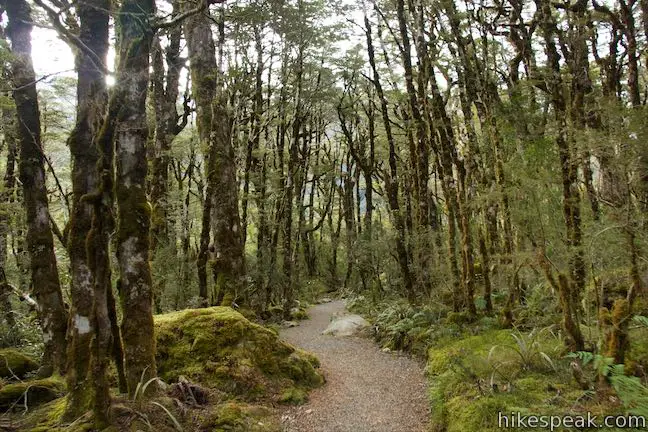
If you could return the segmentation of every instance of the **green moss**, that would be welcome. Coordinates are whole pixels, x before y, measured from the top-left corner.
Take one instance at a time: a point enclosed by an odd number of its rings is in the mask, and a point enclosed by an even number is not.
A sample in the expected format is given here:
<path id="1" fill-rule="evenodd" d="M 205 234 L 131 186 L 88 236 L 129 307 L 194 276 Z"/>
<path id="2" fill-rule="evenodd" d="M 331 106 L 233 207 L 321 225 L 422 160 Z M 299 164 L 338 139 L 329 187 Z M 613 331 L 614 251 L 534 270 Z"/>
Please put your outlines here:
<path id="1" fill-rule="evenodd" d="M 31 432 L 45 432 L 55 430 L 60 427 L 67 403 L 67 398 L 63 397 L 64 398 L 59 398 L 41 406 L 34 413 L 30 419 L 29 419 L 33 426 L 32 427 Z M 81 429 L 73 429 L 76 431 Z"/>
<path id="2" fill-rule="evenodd" d="M 235 401 L 230 401 L 219 406 L 210 413 L 203 419 L 200 430 L 217 432 L 224 431 L 247 432 L 275 432 L 279 431 L 279 426 L 270 418 L 271 412 L 266 408 L 261 406 L 251 405 Z"/>
<path id="3" fill-rule="evenodd" d="M 89 432 L 95 430 L 91 416 L 86 416 L 76 419 L 72 422 L 68 422 L 62 419 L 68 402 L 66 397 L 62 397 L 34 408 L 32 406 L 27 412 L 23 411 L 24 407 L 20 406 L 20 412 L 15 414 L 16 418 L 20 418 L 19 423 L 21 426 L 21 430 L 32 432 Z"/>
<path id="4" fill-rule="evenodd" d="M 9 408 L 15 405 L 25 406 L 26 405 L 32 407 L 61 397 L 65 391 L 65 383 L 63 379 L 59 377 L 52 377 L 50 378 L 28 381 L 11 384 L 6 385 L 0 388 L 0 408 Z"/>
<path id="5" fill-rule="evenodd" d="M 307 394 L 302 390 L 298 388 L 288 388 L 283 391 L 279 397 L 279 401 L 284 404 L 300 405 L 307 401 Z"/>
<path id="6" fill-rule="evenodd" d="M 316 369 L 320 365 L 314 356 L 307 354 L 280 340 L 275 332 L 251 322 L 239 313 L 228 307 L 214 307 L 202 309 L 186 310 L 155 317 L 158 373 L 165 382 L 172 382 L 183 376 L 201 384 L 247 400 L 253 400 L 264 397 L 275 398 L 286 388 L 296 387 L 306 389 L 322 384 L 323 379 Z"/>
<path id="7" fill-rule="evenodd" d="M 35 360 L 15 349 L 0 349 L 0 378 L 11 378 L 15 376 L 22 378 L 28 373 L 38 369 L 39 365 Z"/>
<path id="8" fill-rule="evenodd" d="M 432 375 L 438 375 L 443 373 L 449 369 L 454 358 L 461 357 L 468 354 L 473 358 L 480 356 L 487 356 L 489 352 L 494 345 L 513 346 L 513 341 L 510 330 L 489 330 L 477 336 L 472 336 L 459 340 L 454 343 L 448 343 L 449 341 L 444 339 L 428 350 L 428 355 L 427 372 Z"/>
<path id="9" fill-rule="evenodd" d="M 490 330 L 476 336 L 470 336 L 454 341 L 445 340 L 429 350 L 427 369 L 430 379 L 429 394 L 432 412 L 432 430 L 451 432 L 470 431 L 493 432 L 501 430 L 498 426 L 498 413 L 507 414 L 514 412 L 542 415 L 581 414 L 583 393 L 574 382 L 568 365 L 569 361 L 556 354 L 563 346 L 560 340 L 548 336 L 535 338 L 538 344 L 531 348 L 551 356 L 556 371 L 539 362 L 532 367 L 525 367 L 518 351 L 523 351 L 516 343 L 509 330 Z"/>
<path id="10" fill-rule="evenodd" d="M 446 324 L 456 324 L 460 325 L 468 323 L 472 321 L 473 317 L 467 312 L 452 312 L 447 315 L 446 320 L 445 319 Z"/>
<path id="11" fill-rule="evenodd" d="M 291 319 L 294 320 L 305 320 L 309 318 L 308 314 L 302 306 L 291 311 Z"/>

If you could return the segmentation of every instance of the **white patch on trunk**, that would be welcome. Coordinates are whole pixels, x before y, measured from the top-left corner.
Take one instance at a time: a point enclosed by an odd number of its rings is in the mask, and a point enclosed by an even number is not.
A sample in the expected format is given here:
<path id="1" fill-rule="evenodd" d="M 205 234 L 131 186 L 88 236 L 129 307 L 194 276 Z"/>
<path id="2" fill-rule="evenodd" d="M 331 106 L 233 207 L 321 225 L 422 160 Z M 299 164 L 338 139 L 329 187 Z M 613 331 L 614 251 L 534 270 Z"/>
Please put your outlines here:
<path id="1" fill-rule="evenodd" d="M 51 331 L 47 331 L 43 333 L 43 342 L 46 344 L 50 341 L 52 340 L 53 336 Z"/>
<path id="2" fill-rule="evenodd" d="M 44 205 L 40 205 L 37 210 L 36 217 L 36 221 L 38 225 L 42 226 L 49 225 L 49 218 L 47 209 Z"/>
<path id="3" fill-rule="evenodd" d="M 80 335 L 86 334 L 90 332 L 91 328 L 90 327 L 90 322 L 88 318 L 89 317 L 81 316 L 77 314 L 74 318 L 74 323 L 75 327 Z"/>
<path id="4" fill-rule="evenodd" d="M 122 243 L 122 264 L 124 273 L 127 274 L 136 275 L 137 273 L 136 266 L 144 262 L 144 258 L 141 253 L 137 253 L 135 248 L 137 241 L 137 237 L 131 237 Z"/>

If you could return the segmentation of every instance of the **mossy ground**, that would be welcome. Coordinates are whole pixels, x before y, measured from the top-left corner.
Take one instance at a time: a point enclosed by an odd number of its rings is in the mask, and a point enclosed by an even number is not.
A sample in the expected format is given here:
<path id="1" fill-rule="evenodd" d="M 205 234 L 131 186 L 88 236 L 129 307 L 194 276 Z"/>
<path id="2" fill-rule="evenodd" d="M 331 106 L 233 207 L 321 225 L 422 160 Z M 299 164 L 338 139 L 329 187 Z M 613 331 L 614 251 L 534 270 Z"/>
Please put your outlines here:
<path id="1" fill-rule="evenodd" d="M 264 406 L 260 405 L 253 405 L 235 401 L 229 401 L 218 406 L 213 410 L 205 415 L 200 426 L 201 430 L 216 432 L 234 431 L 237 432 L 279 432 L 280 428 L 275 419 L 273 419 L 271 410 Z"/>
<path id="2" fill-rule="evenodd" d="M 493 432 L 502 430 L 498 424 L 499 413 L 505 415 L 514 412 L 529 415 L 584 415 L 588 412 L 600 416 L 624 414 L 624 408 L 613 394 L 583 390 L 574 379 L 569 366 L 571 359 L 566 357 L 563 342 L 548 331 L 533 334 L 508 330 L 489 330 L 476 335 L 466 334 L 452 341 L 446 340 L 440 341 L 429 349 L 426 370 L 429 376 L 432 413 L 432 430 L 450 432 Z M 594 382 L 595 374 L 591 371 L 589 378 Z M 514 430 L 527 430 L 522 427 Z M 603 428 L 596 430 L 611 430 Z"/>
<path id="3" fill-rule="evenodd" d="M 36 370 L 39 366 L 35 360 L 29 356 L 15 349 L 0 349 L 0 378 L 23 378 L 28 373 Z"/>
<path id="4" fill-rule="evenodd" d="M 204 389 L 207 402 L 196 405 L 189 403 L 169 390 L 147 400 L 129 400 L 113 391 L 112 425 L 106 432 L 149 430 L 164 432 L 178 430 L 176 422 L 186 431 L 204 431 L 279 432 L 279 428 L 273 408 L 277 404 L 292 404 L 305 402 L 309 389 L 323 384 L 323 377 L 317 370 L 319 363 L 315 357 L 280 340 L 276 332 L 249 321 L 241 314 L 228 307 L 209 308 L 179 311 L 155 317 L 158 373 L 161 379 L 171 386 L 181 378 Z M 54 431 L 61 432 L 79 432 L 93 430 L 93 421 L 89 413 L 73 422 L 63 423 L 62 418 L 66 404 L 64 381 L 58 377 L 48 379 L 12 383 L 0 387 L 0 404 L 13 404 L 19 408 L 6 417 L 20 430 L 36 432 Z M 27 393 L 29 410 L 25 411 L 21 401 Z"/>
<path id="5" fill-rule="evenodd" d="M 65 392 L 65 383 L 63 379 L 59 377 L 51 377 L 51 378 L 23 381 L 7 384 L 0 387 L 0 409 L 7 410 L 15 407 L 28 408 L 36 406 L 45 402 L 49 402 L 62 396 Z"/>

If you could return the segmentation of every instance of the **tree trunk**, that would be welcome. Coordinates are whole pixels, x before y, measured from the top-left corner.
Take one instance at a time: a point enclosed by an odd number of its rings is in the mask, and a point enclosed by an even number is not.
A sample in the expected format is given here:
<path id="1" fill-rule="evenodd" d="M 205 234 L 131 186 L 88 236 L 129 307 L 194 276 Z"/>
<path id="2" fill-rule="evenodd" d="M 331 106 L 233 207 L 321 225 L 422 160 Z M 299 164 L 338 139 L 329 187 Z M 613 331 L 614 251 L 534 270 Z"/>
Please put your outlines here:
<path id="1" fill-rule="evenodd" d="M 106 105 L 106 95 L 105 76 L 89 57 L 80 51 L 76 58 L 78 79 L 77 84 L 77 118 L 75 127 L 68 140 L 73 162 L 72 171 L 73 207 L 69 225 L 68 249 L 71 269 L 71 306 L 69 327 L 70 343 L 68 347 L 68 372 L 66 377 L 69 394 L 65 417 L 70 420 L 76 419 L 89 408 L 92 387 L 89 372 L 91 352 L 90 344 L 96 330 L 93 317 L 93 304 L 101 305 L 102 299 L 94 299 L 95 276 L 91 270 L 92 257 L 87 255 L 86 240 L 91 229 L 93 214 L 93 203 L 83 197 L 94 192 L 100 187 L 97 171 L 98 154 L 93 139 L 100 126 Z M 80 31 L 79 39 L 102 60 L 106 60 L 109 44 L 109 14 L 110 2 L 106 0 L 93 0 L 79 5 Z"/>
<path id="2" fill-rule="evenodd" d="M 577 165 L 575 161 L 567 129 L 567 108 L 563 93 L 563 83 L 561 75 L 558 52 L 554 42 L 555 24 L 552 17 L 551 6 L 547 0 L 536 0 L 537 7 L 541 14 L 541 21 L 549 69 L 547 80 L 547 86 L 550 92 L 555 118 L 558 125 L 558 134 L 556 138 L 561 167 L 563 190 L 563 210 L 567 234 L 567 243 L 570 253 L 570 271 L 569 278 L 563 274 L 559 275 L 560 300 L 563 312 L 563 322 L 567 336 L 566 343 L 571 349 L 579 351 L 584 349 L 584 340 L 580 329 L 578 308 L 585 283 L 585 268 L 582 247 L 580 212 L 580 195 L 578 187 Z"/>
<path id="3" fill-rule="evenodd" d="M 118 208 L 117 251 L 120 273 L 120 295 L 123 313 L 122 330 L 129 395 L 132 397 L 141 379 L 147 380 L 156 376 L 155 349 L 152 310 L 152 280 L 149 259 L 149 235 L 151 211 L 146 195 L 146 179 L 147 171 L 146 148 L 148 133 L 146 114 L 146 100 L 149 77 L 149 57 L 152 41 L 153 29 L 142 23 L 148 23 L 155 10 L 154 0 L 124 0 L 120 9 L 118 24 L 119 56 L 120 60 L 117 77 L 117 93 L 121 107 L 121 118 L 116 130 L 116 197 Z"/>
<path id="4" fill-rule="evenodd" d="M 189 17 L 184 23 L 184 31 L 189 55 L 192 92 L 196 107 L 196 123 L 199 139 L 199 148 L 203 155 L 205 162 L 205 172 L 207 179 L 197 262 L 199 290 L 199 295 L 206 305 L 208 298 L 207 265 L 209 254 L 210 233 L 212 212 L 212 201 L 214 182 L 209 180 L 210 173 L 214 173 L 215 158 L 211 157 L 210 151 L 211 147 L 212 117 L 212 102 L 216 93 L 218 65 L 216 61 L 214 40 L 211 31 L 210 22 L 206 16 L 200 14 Z"/>
<path id="5" fill-rule="evenodd" d="M 387 101 L 381 84 L 378 70 L 375 61 L 375 55 L 371 27 L 368 17 L 365 16 L 365 30 L 369 60 L 373 73 L 373 83 L 376 89 L 377 95 L 380 101 L 381 112 L 389 146 L 389 172 L 385 172 L 385 188 L 387 192 L 389 205 L 397 233 L 396 246 L 396 253 L 402 275 L 406 293 L 409 300 L 413 302 L 415 298 L 413 279 L 409 261 L 409 256 L 406 245 L 406 238 L 405 225 L 400 210 L 400 206 L 398 196 L 398 179 L 396 159 L 396 148 L 394 138 L 392 133 Z"/>
<path id="6" fill-rule="evenodd" d="M 14 327 L 16 323 L 10 300 L 11 291 L 11 287 L 6 279 L 5 271 L 9 248 L 10 216 L 15 186 L 15 170 L 17 151 L 17 145 L 15 121 L 15 110 L 11 108 L 2 108 L 1 126 L 7 150 L 7 157 L 3 185 L 4 189 L 0 195 L 0 205 L 4 206 L 0 214 L 0 268 L 2 272 L 3 281 L 0 284 L 0 312 L 4 318 L 7 325 L 10 328 Z"/>
<path id="7" fill-rule="evenodd" d="M 36 87 L 36 79 L 31 58 L 31 37 L 32 25 L 31 8 L 25 0 L 3 0 L 2 4 L 8 16 L 7 34 L 12 45 L 12 78 L 18 121 L 17 134 L 20 147 L 20 180 L 23 186 L 24 204 L 26 212 L 27 232 L 26 240 L 31 262 L 32 278 L 32 288 L 37 302 L 45 346 L 42 372 L 64 372 L 66 365 L 66 344 L 67 314 L 63 301 L 58 272 L 50 222 L 41 134 L 40 113 Z"/>

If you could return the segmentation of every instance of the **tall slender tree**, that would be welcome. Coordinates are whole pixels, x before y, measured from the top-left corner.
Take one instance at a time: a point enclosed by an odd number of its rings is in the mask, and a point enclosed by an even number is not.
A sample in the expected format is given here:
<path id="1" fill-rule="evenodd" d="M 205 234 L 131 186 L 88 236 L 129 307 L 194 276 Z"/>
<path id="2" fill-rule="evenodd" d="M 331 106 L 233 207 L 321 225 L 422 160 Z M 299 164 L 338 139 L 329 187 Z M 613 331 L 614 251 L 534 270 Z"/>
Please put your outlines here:
<path id="1" fill-rule="evenodd" d="M 8 16 L 7 35 L 10 41 L 13 58 L 11 62 L 13 91 L 17 115 L 17 133 L 20 151 L 19 175 L 23 188 L 23 201 L 26 212 L 27 232 L 26 240 L 31 263 L 31 286 L 38 305 L 39 317 L 43 331 L 45 346 L 45 350 L 42 373 L 64 372 L 66 368 L 66 344 L 67 314 L 62 295 L 51 227 L 46 182 L 44 154 L 42 146 L 40 112 L 36 84 L 36 78 L 31 57 L 32 14 L 30 5 L 24 0 L 3 0 L 0 4 L 6 11 Z"/>

